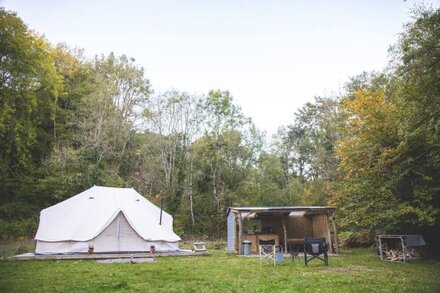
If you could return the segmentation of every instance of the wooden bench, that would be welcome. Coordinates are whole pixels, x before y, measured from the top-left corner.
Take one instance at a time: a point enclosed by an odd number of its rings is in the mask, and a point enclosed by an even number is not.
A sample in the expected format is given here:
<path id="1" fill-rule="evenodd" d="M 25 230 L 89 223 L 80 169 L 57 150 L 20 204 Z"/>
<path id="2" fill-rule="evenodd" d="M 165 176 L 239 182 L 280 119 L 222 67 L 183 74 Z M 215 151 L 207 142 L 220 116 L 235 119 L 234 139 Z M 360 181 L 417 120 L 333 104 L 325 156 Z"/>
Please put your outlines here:
<path id="1" fill-rule="evenodd" d="M 206 250 L 206 243 L 204 242 L 194 242 L 193 245 L 193 251 L 196 252 L 205 252 Z"/>

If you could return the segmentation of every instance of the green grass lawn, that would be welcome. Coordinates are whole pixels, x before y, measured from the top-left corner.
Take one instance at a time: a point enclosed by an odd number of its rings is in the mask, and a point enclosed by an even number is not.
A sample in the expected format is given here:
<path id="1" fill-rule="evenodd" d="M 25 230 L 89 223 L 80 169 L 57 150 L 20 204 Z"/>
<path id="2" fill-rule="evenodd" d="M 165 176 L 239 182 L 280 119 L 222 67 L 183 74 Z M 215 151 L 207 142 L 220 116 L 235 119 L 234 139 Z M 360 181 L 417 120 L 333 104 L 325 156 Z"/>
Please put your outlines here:
<path id="1" fill-rule="evenodd" d="M 123 263 L 105 264 L 90 260 L 76 261 L 72 260 L 60 261 L 10 261 L 4 260 L 0 261 L 0 292 L 52 292 L 56 291 L 71 292 L 131 291 L 150 292 L 297 292 L 302 291 L 343 292 L 369 292 L 373 291 L 394 292 L 440 292 L 440 262 L 428 261 L 421 261 L 403 264 L 380 261 L 372 250 L 358 249 L 351 251 L 345 251 L 339 256 L 330 258 L 328 267 L 323 266 L 322 262 L 312 262 L 307 268 L 302 261 L 293 263 L 288 258 L 283 266 L 260 265 L 258 258 L 242 258 L 213 250 L 212 255 L 191 257 L 160 257 L 156 263 L 147 263 L 137 264 Z"/>

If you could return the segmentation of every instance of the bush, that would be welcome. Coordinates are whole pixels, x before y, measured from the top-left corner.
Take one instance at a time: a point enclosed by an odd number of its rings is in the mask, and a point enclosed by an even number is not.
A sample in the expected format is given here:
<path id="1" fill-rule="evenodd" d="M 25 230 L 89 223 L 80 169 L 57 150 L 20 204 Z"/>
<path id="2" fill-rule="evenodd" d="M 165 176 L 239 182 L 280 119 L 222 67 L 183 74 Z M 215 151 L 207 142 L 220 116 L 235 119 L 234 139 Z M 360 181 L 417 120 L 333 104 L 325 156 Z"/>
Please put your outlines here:
<path id="1" fill-rule="evenodd" d="M 7 221 L 0 219 L 0 240 L 6 240 L 23 238 L 32 237 L 35 235 L 38 225 L 37 219 L 33 218 L 28 219 L 13 220 Z"/>
<path id="2" fill-rule="evenodd" d="M 342 247 L 368 247 L 374 244 L 374 239 L 370 234 L 366 232 L 362 232 L 344 231 L 345 232 L 340 232 L 338 236 Z"/>

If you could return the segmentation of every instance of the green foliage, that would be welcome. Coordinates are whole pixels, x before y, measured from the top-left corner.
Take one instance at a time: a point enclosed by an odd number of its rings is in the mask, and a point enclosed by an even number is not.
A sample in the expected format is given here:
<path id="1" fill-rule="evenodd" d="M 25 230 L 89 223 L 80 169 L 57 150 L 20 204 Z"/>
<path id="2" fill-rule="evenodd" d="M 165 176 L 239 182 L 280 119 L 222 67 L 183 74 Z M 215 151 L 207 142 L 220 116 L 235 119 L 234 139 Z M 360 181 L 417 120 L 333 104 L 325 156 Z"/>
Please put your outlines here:
<path id="1" fill-rule="evenodd" d="M 138 114 L 134 108 L 143 105 L 149 93 L 149 82 L 143 76 L 143 70 L 135 66 L 131 60 L 124 56 L 117 58 L 112 54 L 106 58 L 97 58 L 92 64 L 85 62 L 79 62 L 79 58 L 59 46 L 57 52 L 57 64 L 69 91 L 63 94 L 62 108 L 58 122 L 58 129 L 59 139 L 49 158 L 45 162 L 45 173 L 39 184 L 39 188 L 46 190 L 50 189 L 54 199 L 59 200 L 72 195 L 72 191 L 79 191 L 94 185 L 100 185 L 122 187 L 126 185 L 122 172 L 131 166 L 126 164 L 126 158 L 134 141 L 132 126 L 135 122 Z"/>
<path id="2" fill-rule="evenodd" d="M 343 231 L 338 234 L 338 240 L 340 241 L 340 245 L 344 247 L 370 247 L 371 245 L 371 235 L 364 231 L 355 231 L 345 230 L 347 231 Z"/>
<path id="3" fill-rule="evenodd" d="M 317 97 L 313 103 L 308 103 L 296 112 L 294 123 L 286 128 L 280 128 L 273 144 L 273 152 L 279 159 L 283 173 L 276 175 L 284 190 L 284 200 L 279 201 L 284 204 L 325 205 L 331 196 L 331 183 L 339 176 L 338 171 L 339 160 L 335 153 L 335 144 L 340 135 L 340 129 L 346 118 L 346 113 L 340 110 L 338 98 L 325 98 Z"/>
<path id="4" fill-rule="evenodd" d="M 363 75 L 354 79 L 348 87 L 349 93 L 342 103 L 342 107 L 350 115 L 343 132 L 344 136 L 338 141 L 337 153 L 341 161 L 340 170 L 344 175 L 335 186 L 332 202 L 339 207 L 340 222 L 342 229 L 370 235 L 370 240 L 377 233 L 416 233 L 425 232 L 425 236 L 434 242 L 440 226 L 439 218 L 440 212 L 440 155 L 439 110 L 440 93 L 438 85 L 440 81 L 440 63 L 438 57 L 440 42 L 439 26 L 440 10 L 424 10 L 417 12 L 415 21 L 407 25 L 398 44 L 393 48 L 394 58 L 393 71 L 387 75 L 383 74 Z"/>
<path id="5" fill-rule="evenodd" d="M 54 117 L 56 110 L 56 99 L 61 87 L 60 79 L 56 72 L 54 61 L 50 53 L 52 49 L 42 38 L 27 30 L 27 28 L 17 16 L 0 8 L 0 169 L 0 192 L 2 201 L 13 198 L 29 192 L 26 186 L 32 183 L 32 176 L 43 160 L 50 152 L 53 139 Z"/>
<path id="6" fill-rule="evenodd" d="M 0 240 L 18 239 L 24 235 L 32 235 L 37 229 L 37 222 L 35 218 L 27 218 L 25 219 L 18 219 L 10 220 L 0 219 Z M 21 253 L 28 252 L 29 251 L 24 251 Z"/>

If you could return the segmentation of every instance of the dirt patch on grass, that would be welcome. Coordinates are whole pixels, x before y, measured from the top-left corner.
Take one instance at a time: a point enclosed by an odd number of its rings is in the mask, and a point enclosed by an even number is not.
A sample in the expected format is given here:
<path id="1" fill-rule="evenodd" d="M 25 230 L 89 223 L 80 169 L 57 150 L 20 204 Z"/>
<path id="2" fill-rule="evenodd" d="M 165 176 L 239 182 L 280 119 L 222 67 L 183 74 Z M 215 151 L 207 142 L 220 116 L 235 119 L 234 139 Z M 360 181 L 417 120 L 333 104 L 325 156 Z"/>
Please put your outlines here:
<path id="1" fill-rule="evenodd" d="M 373 270 L 363 266 L 347 266 L 345 267 L 328 267 L 321 269 L 321 272 L 332 273 L 333 273 L 354 274 L 364 272 L 368 272 Z"/>
<path id="2" fill-rule="evenodd" d="M 317 273 L 321 274 L 322 273 L 331 273 L 348 275 L 352 275 L 360 273 L 375 271 L 372 269 L 368 268 L 364 266 L 347 266 L 345 267 L 323 267 L 318 270 L 319 271 L 307 272 L 301 272 L 302 276 L 313 275 Z"/>

